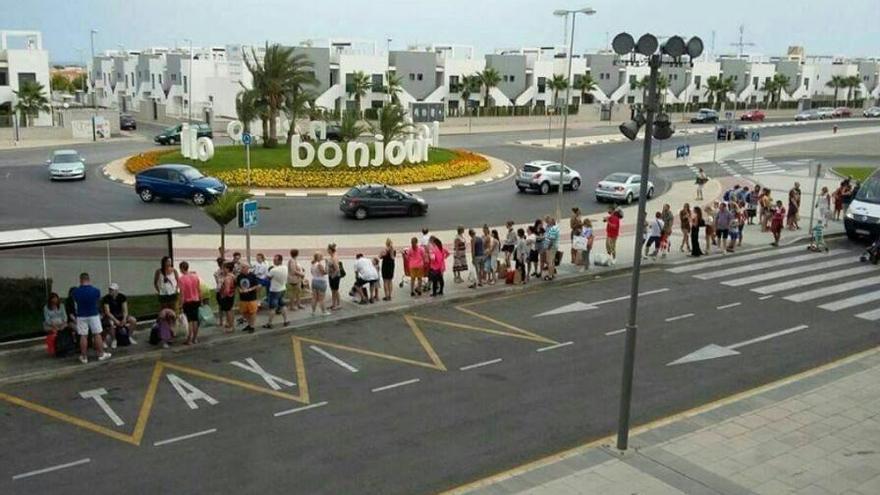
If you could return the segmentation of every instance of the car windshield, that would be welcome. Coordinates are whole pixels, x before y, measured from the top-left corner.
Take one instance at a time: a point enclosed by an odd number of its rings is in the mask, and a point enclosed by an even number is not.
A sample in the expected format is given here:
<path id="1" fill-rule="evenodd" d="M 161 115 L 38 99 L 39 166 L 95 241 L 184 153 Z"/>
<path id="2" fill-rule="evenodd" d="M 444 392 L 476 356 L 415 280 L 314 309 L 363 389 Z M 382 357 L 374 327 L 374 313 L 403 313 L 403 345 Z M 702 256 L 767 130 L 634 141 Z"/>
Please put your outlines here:
<path id="1" fill-rule="evenodd" d="M 201 172 L 194 168 L 187 168 L 180 171 L 182 175 L 191 181 L 199 179 L 205 176 Z"/>
<path id="2" fill-rule="evenodd" d="M 522 170 L 525 172 L 529 172 L 531 173 L 539 171 L 540 169 L 539 167 L 531 165 L 524 165 Z"/>
<path id="3" fill-rule="evenodd" d="M 627 181 L 630 176 L 629 174 L 619 173 L 608 175 L 605 179 L 606 182 L 614 182 L 623 183 L 627 182 Z"/>
<path id="4" fill-rule="evenodd" d="M 171 127 L 164 129 L 163 133 L 176 133 L 178 130 L 176 126 L 175 127 Z"/>
<path id="5" fill-rule="evenodd" d="M 880 204 L 880 175 L 876 174 L 874 176 L 866 180 L 859 188 L 855 196 L 855 200 L 876 204 Z"/>
<path id="6" fill-rule="evenodd" d="M 77 154 L 59 154 L 54 156 L 53 163 L 73 163 L 81 161 Z"/>

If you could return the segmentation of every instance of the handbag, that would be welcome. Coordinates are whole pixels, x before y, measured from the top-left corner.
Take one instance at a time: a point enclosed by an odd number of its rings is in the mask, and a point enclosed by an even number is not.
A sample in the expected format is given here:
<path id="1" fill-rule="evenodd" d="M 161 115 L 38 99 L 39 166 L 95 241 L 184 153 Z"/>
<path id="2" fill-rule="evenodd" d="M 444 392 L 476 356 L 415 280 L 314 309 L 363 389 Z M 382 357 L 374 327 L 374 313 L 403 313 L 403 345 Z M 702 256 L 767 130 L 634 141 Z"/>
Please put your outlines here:
<path id="1" fill-rule="evenodd" d="M 343 264 L 340 260 L 338 263 L 339 276 L 340 278 L 344 278 L 346 276 L 346 272 Z"/>
<path id="2" fill-rule="evenodd" d="M 210 305 L 201 305 L 198 311 L 199 321 L 200 325 L 204 326 L 215 325 L 215 317 Z"/>
<path id="3" fill-rule="evenodd" d="M 572 249 L 579 251 L 583 251 L 587 249 L 587 239 L 581 236 L 575 236 L 572 241 Z"/>

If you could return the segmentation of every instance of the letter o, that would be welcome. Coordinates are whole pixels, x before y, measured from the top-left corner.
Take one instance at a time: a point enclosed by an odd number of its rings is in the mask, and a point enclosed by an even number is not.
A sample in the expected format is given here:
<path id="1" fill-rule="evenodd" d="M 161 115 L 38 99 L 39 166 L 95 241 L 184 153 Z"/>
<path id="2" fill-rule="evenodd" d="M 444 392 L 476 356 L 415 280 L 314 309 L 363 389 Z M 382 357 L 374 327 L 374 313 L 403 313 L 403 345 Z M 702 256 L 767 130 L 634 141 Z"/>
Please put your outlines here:
<path id="1" fill-rule="evenodd" d="M 209 138 L 203 137 L 198 139 L 196 148 L 195 152 L 196 156 L 199 161 L 205 162 L 213 158 L 214 154 L 214 148 L 213 141 Z"/>
<path id="2" fill-rule="evenodd" d="M 237 120 L 233 120 L 228 123 L 226 128 L 227 134 L 234 142 L 240 142 L 244 131 L 244 127 L 242 123 Z"/>
<path id="3" fill-rule="evenodd" d="M 399 165 L 403 163 L 406 157 L 406 150 L 403 142 L 395 140 L 388 143 L 386 143 L 385 150 L 386 160 L 393 165 Z"/>
<path id="4" fill-rule="evenodd" d="M 321 144 L 317 149 L 318 161 L 324 166 L 328 168 L 333 168 L 339 165 L 342 161 L 343 155 L 341 147 L 335 142 L 328 141 Z M 332 148 L 334 154 L 333 158 L 328 158 L 326 152 Z"/>

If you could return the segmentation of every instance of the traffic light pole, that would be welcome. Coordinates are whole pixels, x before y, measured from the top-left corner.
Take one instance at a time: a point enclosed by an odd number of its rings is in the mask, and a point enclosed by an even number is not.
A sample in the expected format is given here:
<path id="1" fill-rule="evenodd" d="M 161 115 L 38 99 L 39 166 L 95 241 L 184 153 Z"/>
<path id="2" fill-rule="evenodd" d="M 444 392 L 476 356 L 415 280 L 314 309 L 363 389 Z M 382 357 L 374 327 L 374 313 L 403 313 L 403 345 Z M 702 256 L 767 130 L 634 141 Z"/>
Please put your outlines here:
<path id="1" fill-rule="evenodd" d="M 652 55 L 650 59 L 650 73 L 644 130 L 644 139 L 635 241 L 629 311 L 628 321 L 626 325 L 626 336 L 618 424 L 617 446 L 618 450 L 627 450 L 628 444 L 634 365 L 637 331 L 637 316 L 642 244 L 644 237 L 649 169 L 651 160 L 651 150 L 653 135 L 653 127 L 657 96 L 657 82 L 661 60 L 660 55 Z"/>

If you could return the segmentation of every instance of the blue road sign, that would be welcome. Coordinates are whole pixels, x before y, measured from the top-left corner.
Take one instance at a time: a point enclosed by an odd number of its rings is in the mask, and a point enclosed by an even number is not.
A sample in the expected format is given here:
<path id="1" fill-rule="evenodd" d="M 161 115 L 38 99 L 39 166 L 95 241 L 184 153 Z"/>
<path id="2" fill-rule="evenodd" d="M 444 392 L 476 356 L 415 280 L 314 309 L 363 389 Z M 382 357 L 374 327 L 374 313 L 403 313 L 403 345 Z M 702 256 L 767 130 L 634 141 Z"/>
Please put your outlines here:
<path id="1" fill-rule="evenodd" d="M 248 145 L 252 144 L 253 140 L 253 138 L 251 134 L 247 132 L 243 132 L 245 133 L 242 133 L 241 140 L 244 145 Z"/>
<path id="2" fill-rule="evenodd" d="M 735 114 L 731 111 L 727 111 L 726 110 L 725 115 L 726 120 L 732 120 L 734 115 Z"/>
<path id="3" fill-rule="evenodd" d="M 251 228 L 257 226 L 258 222 L 258 212 L 259 206 L 257 200 L 247 200 L 239 203 L 237 208 L 238 218 L 238 224 L 240 228 Z"/>
<path id="4" fill-rule="evenodd" d="M 750 138 L 752 142 L 756 142 L 760 141 L 760 132 L 755 130 L 756 131 L 752 131 L 750 135 Z"/>
<path id="5" fill-rule="evenodd" d="M 690 146 L 687 144 L 683 145 L 681 145 L 676 148 L 676 158 L 681 158 L 689 156 L 690 150 Z"/>

